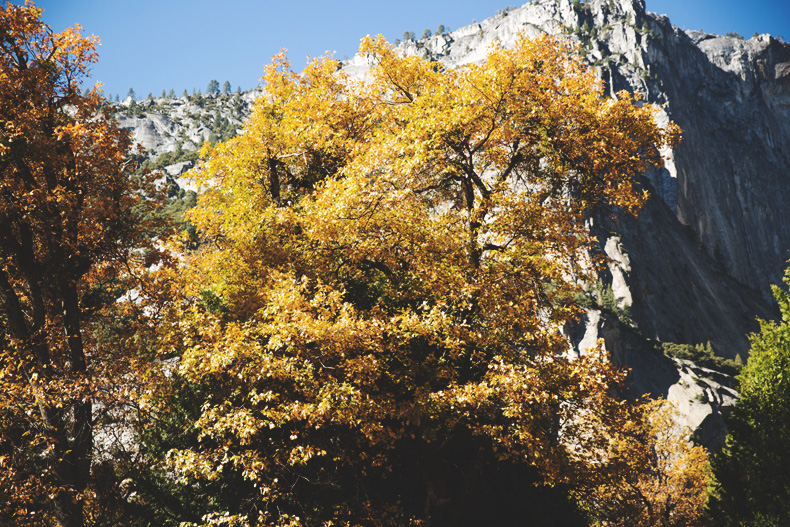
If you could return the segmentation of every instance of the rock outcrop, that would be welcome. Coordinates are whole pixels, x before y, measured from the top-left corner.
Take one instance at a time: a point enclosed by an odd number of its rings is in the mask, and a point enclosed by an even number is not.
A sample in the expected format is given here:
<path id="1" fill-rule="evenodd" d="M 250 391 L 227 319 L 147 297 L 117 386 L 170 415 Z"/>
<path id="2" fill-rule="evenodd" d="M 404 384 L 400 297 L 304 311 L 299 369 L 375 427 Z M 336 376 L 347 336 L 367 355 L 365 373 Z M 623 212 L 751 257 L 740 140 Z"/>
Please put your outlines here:
<path id="1" fill-rule="evenodd" d="M 112 106 L 121 127 L 132 131 L 134 142 L 139 145 L 143 156 L 149 162 L 156 163 L 163 154 L 170 154 L 167 164 L 159 163 L 156 167 L 163 169 L 169 176 L 177 177 L 193 167 L 193 163 L 183 161 L 181 153 L 196 152 L 205 141 L 214 141 L 226 139 L 235 135 L 251 112 L 252 103 L 260 93 L 254 90 L 245 93 L 217 94 L 202 96 L 162 97 L 136 101 L 129 98 Z"/>
<path id="2" fill-rule="evenodd" d="M 656 341 L 648 339 L 639 331 L 625 324 L 610 314 L 597 309 L 588 309 L 580 325 L 569 329 L 568 333 L 575 353 L 582 353 L 596 344 L 601 339 L 614 361 L 630 370 L 629 389 L 632 396 L 663 397 L 675 404 L 682 421 L 679 425 L 693 432 L 695 439 L 708 448 L 717 449 L 723 446 L 726 435 L 724 417 L 737 400 L 737 382 L 729 375 L 710 369 L 701 367 L 690 361 L 668 357 L 660 349 Z"/>

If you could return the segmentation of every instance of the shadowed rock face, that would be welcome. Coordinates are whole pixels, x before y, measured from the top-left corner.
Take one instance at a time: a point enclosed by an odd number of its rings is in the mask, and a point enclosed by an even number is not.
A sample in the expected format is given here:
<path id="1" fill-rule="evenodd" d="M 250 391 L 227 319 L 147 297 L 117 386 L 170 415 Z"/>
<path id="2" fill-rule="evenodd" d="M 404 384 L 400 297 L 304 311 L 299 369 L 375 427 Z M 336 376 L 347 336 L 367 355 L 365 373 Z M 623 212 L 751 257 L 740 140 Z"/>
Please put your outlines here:
<path id="1" fill-rule="evenodd" d="M 732 359 L 739 354 L 744 358 L 750 346 L 746 334 L 760 329 L 755 317 L 774 318 L 771 307 L 756 290 L 750 288 L 728 274 L 722 263 L 707 254 L 693 230 L 681 224 L 661 199 L 651 199 L 637 218 L 623 217 L 615 224 L 604 222 L 607 228 L 600 228 L 599 239 L 605 241 L 612 239 L 605 233 L 617 231 L 621 246 L 620 250 L 627 253 L 629 266 L 623 270 L 629 294 L 633 300 L 631 315 L 642 335 L 658 341 L 692 344 L 710 342 L 718 355 Z M 607 242 L 606 251 L 610 258 L 618 257 Z"/>
<path id="2" fill-rule="evenodd" d="M 666 103 L 666 114 L 683 128 L 683 141 L 674 153 L 670 171 L 650 175 L 654 194 L 664 199 L 668 210 L 654 199 L 635 221 L 625 220 L 622 230 L 623 244 L 632 259 L 631 293 L 634 299 L 634 318 L 645 333 L 659 340 L 692 343 L 711 341 L 717 353 L 728 358 L 746 354 L 748 343 L 745 333 L 758 329 L 753 317 L 773 318 L 770 284 L 779 282 L 790 250 L 790 181 L 790 81 L 786 72 L 790 63 L 790 46 L 764 35 L 747 41 L 673 29 L 665 18 L 643 13 L 647 26 L 655 29 L 642 53 L 647 75 L 641 87 L 630 79 L 613 74 L 626 88 L 641 89 L 651 102 Z"/>
<path id="3" fill-rule="evenodd" d="M 790 77 L 787 73 L 790 62 L 790 45 L 772 39 L 766 35 L 746 41 L 693 33 L 672 32 L 665 40 L 669 43 L 653 53 L 654 69 L 664 81 L 661 87 L 668 102 L 667 112 L 684 130 L 684 140 L 675 154 L 675 163 L 678 169 L 677 219 L 693 229 L 705 251 L 722 263 L 731 276 L 759 292 L 766 300 L 771 301 L 769 284 L 779 282 L 790 253 L 790 207 L 785 206 L 790 198 Z"/>

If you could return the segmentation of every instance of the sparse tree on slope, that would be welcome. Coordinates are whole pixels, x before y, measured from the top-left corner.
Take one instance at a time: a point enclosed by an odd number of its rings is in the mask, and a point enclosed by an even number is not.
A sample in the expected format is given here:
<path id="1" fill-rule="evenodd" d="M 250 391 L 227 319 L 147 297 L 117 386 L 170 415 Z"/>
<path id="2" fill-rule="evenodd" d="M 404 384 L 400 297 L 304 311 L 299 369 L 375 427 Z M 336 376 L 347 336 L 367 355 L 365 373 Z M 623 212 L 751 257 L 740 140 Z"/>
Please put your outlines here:
<path id="1" fill-rule="evenodd" d="M 577 315 L 571 296 L 592 273 L 585 254 L 593 242 L 584 222 L 592 208 L 602 205 L 633 213 L 647 199 L 631 176 L 660 163 L 659 147 L 675 143 L 676 127 L 658 128 L 652 105 L 639 105 L 626 93 L 604 100 L 602 86 L 565 44 L 545 36 L 537 40 L 520 39 L 513 50 L 493 49 L 485 62 L 453 71 L 417 58 L 400 56 L 380 38 L 364 40 L 360 51 L 371 56 L 374 66 L 367 81 L 347 78 L 332 59 L 318 59 L 297 75 L 281 55 L 266 69 L 264 91 L 243 134 L 223 144 L 205 148 L 200 180 L 207 188 L 191 218 L 207 242 L 187 259 L 178 279 L 184 294 L 163 331 L 162 347 L 182 354 L 175 378 L 203 394 L 195 424 L 199 441 L 170 451 L 169 462 L 192 488 L 207 488 L 226 478 L 234 483 L 234 501 L 216 505 L 202 521 L 209 524 L 237 521 L 260 525 L 505 525 L 561 502 L 554 489 L 545 500 L 501 499 L 512 495 L 536 496 L 535 483 L 590 489 L 631 469 L 607 454 L 644 409 L 613 396 L 623 377 L 596 351 L 570 361 L 560 329 Z M 173 407 L 166 395 L 142 402 L 166 413 Z"/>
<path id="2" fill-rule="evenodd" d="M 219 84 L 217 80 L 213 79 L 211 80 L 210 80 L 207 86 L 206 93 L 207 95 L 218 94 L 220 91 Z"/>

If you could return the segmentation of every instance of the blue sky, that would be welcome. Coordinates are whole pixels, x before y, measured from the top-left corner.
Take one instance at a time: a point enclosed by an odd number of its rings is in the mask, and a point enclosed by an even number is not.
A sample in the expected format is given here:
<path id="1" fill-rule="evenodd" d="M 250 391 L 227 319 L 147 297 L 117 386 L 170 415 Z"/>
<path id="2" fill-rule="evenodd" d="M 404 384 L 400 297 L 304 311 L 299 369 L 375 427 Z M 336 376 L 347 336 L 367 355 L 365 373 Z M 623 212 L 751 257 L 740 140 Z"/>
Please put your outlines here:
<path id="1" fill-rule="evenodd" d="M 93 80 L 103 82 L 105 93 L 125 95 L 131 86 L 140 98 L 173 88 L 178 96 L 186 89 L 191 93 L 193 89 L 204 90 L 209 80 L 230 81 L 233 88 L 249 89 L 255 85 L 271 56 L 285 46 L 294 67 L 302 68 L 308 55 L 316 56 L 330 50 L 340 59 L 355 54 L 361 36 L 380 33 L 390 40 L 400 37 L 405 30 L 420 35 L 426 27 L 434 31 L 439 24 L 454 29 L 491 16 L 507 5 L 507 0 L 399 0 L 395 2 L 368 0 L 309 1 L 231 0 L 39 0 L 35 3 L 45 11 L 42 19 L 57 31 L 79 22 L 86 34 L 97 35 L 101 40 L 99 63 L 93 67 Z M 790 41 L 790 0 L 646 0 L 647 10 L 668 15 L 673 24 L 684 29 L 699 29 L 720 35 L 733 30 L 747 37 L 757 32 L 783 36 Z"/>

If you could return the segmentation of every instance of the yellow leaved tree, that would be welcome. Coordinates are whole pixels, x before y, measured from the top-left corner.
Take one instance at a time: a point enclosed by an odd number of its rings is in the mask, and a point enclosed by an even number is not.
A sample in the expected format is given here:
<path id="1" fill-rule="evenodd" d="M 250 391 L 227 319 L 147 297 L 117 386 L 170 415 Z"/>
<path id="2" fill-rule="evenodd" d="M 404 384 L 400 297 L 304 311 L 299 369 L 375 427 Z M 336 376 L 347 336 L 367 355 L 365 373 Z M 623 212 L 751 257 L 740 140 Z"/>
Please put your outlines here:
<path id="1" fill-rule="evenodd" d="M 689 443 L 689 430 L 679 425 L 680 417 L 675 407 L 665 399 L 648 402 L 642 419 L 628 422 L 622 432 L 622 440 L 612 441 L 609 454 L 624 462 L 619 475 L 592 488 L 584 488 L 581 498 L 604 527 L 703 527 L 712 525 L 705 509 L 708 496 L 708 455 L 703 447 Z"/>
<path id="2" fill-rule="evenodd" d="M 658 149 L 675 144 L 679 129 L 655 124 L 656 109 L 623 92 L 614 99 L 603 98 L 603 85 L 579 62 L 571 46 L 549 36 L 519 40 L 513 49 L 492 48 L 485 62 L 449 71 L 437 63 L 400 55 L 381 38 L 365 38 L 360 49 L 372 65 L 364 78 L 349 78 L 331 58 L 316 59 L 297 74 L 277 55 L 263 77 L 264 92 L 241 136 L 206 150 L 197 180 L 205 189 L 191 217 L 204 242 L 187 256 L 177 278 L 183 291 L 162 334 L 162 349 L 182 357 L 173 378 L 202 397 L 195 416 L 194 441 L 169 451 L 169 464 L 196 490 L 226 480 L 235 482 L 231 499 L 193 520 L 207 524 L 302 525 L 504 525 L 528 513 L 532 519 L 573 517 L 557 488 L 593 488 L 622 469 L 611 445 L 643 414 L 643 407 L 617 397 L 624 378 L 597 349 L 572 361 L 560 329 L 578 315 L 572 296 L 596 271 L 588 255 L 594 241 L 584 223 L 594 209 L 635 213 L 646 198 L 633 176 L 662 162 Z M 144 403 L 166 415 L 174 399 L 163 392 Z"/>

